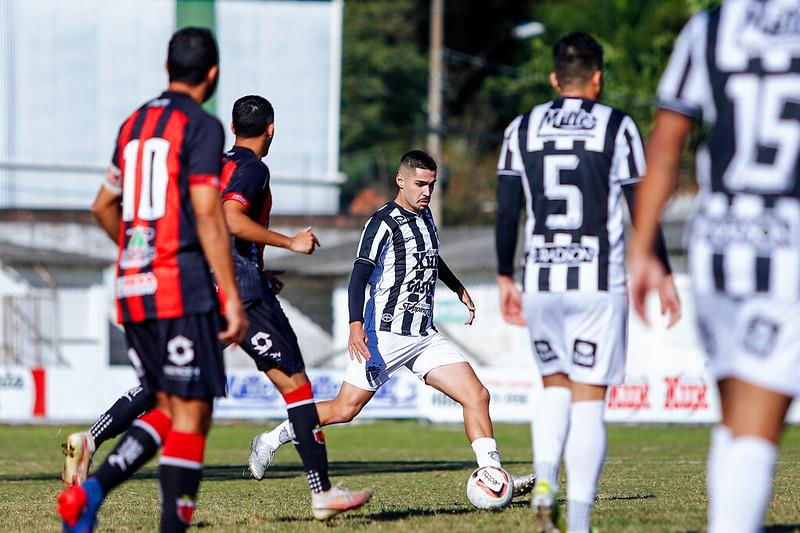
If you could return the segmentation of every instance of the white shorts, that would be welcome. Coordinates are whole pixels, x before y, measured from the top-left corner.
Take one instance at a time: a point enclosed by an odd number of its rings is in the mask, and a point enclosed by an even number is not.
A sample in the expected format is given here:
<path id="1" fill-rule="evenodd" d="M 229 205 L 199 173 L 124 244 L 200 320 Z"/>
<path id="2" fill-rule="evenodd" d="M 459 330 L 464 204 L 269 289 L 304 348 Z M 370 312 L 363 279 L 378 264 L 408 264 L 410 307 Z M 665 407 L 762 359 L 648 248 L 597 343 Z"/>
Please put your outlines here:
<path id="1" fill-rule="evenodd" d="M 534 357 L 543 377 L 564 372 L 573 382 L 598 385 L 613 385 L 622 383 L 624 377 L 627 340 L 627 326 L 628 304 L 627 295 L 604 292 L 528 292 L 523 295 L 524 309 L 527 320 Z"/>
<path id="2" fill-rule="evenodd" d="M 695 294 L 698 334 L 708 356 L 709 369 L 715 379 L 734 377 L 755 385 L 789 396 L 798 396 L 800 392 L 800 302 L 782 301 L 767 297 L 757 297 L 745 299 L 735 299 L 723 294 Z"/>
<path id="3" fill-rule="evenodd" d="M 360 362 L 350 359 L 344 381 L 359 388 L 369 391 L 376 391 L 399 370 L 405 366 L 424 382 L 425 376 L 433 369 L 452 364 L 465 362 L 463 355 L 456 347 L 435 330 L 426 336 L 404 336 L 397 333 L 366 331 L 371 358 L 368 362 Z"/>

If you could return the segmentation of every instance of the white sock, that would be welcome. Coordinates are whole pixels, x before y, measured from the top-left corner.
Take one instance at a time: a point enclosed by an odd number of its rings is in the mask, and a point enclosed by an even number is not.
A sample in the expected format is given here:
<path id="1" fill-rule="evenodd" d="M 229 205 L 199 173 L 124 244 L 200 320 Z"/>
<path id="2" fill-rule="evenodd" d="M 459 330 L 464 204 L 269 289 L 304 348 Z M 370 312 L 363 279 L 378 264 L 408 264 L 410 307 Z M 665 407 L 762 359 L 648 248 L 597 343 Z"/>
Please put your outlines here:
<path id="1" fill-rule="evenodd" d="M 731 431 L 729 427 L 719 424 L 712 428 L 707 462 L 706 477 L 706 482 L 708 497 L 708 521 L 710 529 L 716 521 L 717 499 L 717 493 L 714 488 L 718 485 L 717 479 L 721 474 L 721 470 L 725 462 L 725 457 L 730 443 L 732 439 Z"/>
<path id="2" fill-rule="evenodd" d="M 547 482 L 554 491 L 558 491 L 558 472 L 569 426 L 571 403 L 571 389 L 563 387 L 547 387 L 543 390 L 532 424 L 532 436 L 535 472 L 538 479 Z"/>
<path id="3" fill-rule="evenodd" d="M 479 467 L 491 466 L 492 467 L 501 467 L 500 456 L 499 452 L 498 452 L 495 438 L 483 437 L 477 439 L 471 443 L 472 448 L 476 456 L 476 459 Z"/>
<path id="4" fill-rule="evenodd" d="M 603 418 L 605 401 L 586 401 L 574 402 L 571 407 L 570 428 L 565 447 L 565 460 L 567 472 L 567 485 L 568 531 L 577 533 L 588 532 L 599 479 L 605 457 L 606 447 L 606 433 Z"/>
<path id="5" fill-rule="evenodd" d="M 267 443 L 272 447 L 276 449 L 285 444 L 291 442 L 292 438 L 292 433 L 290 421 L 286 420 L 272 430 L 264 433 L 262 435 Z"/>
<path id="6" fill-rule="evenodd" d="M 754 436 L 741 436 L 731 439 L 723 461 L 714 480 L 715 484 L 712 493 L 716 494 L 715 498 L 716 510 L 713 524 L 710 524 L 709 533 L 717 533 L 734 531 L 748 533 L 760 531 L 771 495 L 773 470 L 777 454 L 777 447 L 768 440 Z"/>

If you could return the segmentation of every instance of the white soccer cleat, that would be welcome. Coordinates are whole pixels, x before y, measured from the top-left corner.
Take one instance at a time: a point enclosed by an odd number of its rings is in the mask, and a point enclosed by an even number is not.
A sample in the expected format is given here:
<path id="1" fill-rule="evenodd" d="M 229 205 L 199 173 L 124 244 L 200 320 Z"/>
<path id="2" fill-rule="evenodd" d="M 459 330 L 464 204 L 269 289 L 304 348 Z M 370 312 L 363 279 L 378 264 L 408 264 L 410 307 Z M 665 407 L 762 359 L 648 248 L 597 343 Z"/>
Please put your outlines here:
<path id="1" fill-rule="evenodd" d="M 563 528 L 558 528 L 559 516 L 559 511 L 554 492 L 547 481 L 542 480 L 535 484 L 533 497 L 531 501 L 531 507 L 535 514 L 535 526 L 534 531 L 538 533 L 560 533 Z"/>
<path id="2" fill-rule="evenodd" d="M 263 480 L 266 471 L 272 462 L 277 448 L 275 448 L 268 443 L 266 438 L 262 438 L 267 434 L 263 433 L 254 437 L 251 444 L 251 455 L 250 453 L 248 464 L 251 475 L 257 480 Z"/>
<path id="3" fill-rule="evenodd" d="M 62 472 L 62 480 L 67 488 L 77 485 L 81 485 L 86 479 L 90 468 L 95 450 L 94 440 L 90 432 L 80 432 L 69 435 L 62 444 L 62 450 L 65 457 L 64 466 Z"/>
<path id="4" fill-rule="evenodd" d="M 522 476 L 512 476 L 512 485 L 513 487 L 512 498 L 517 498 L 528 494 L 533 491 L 536 481 L 536 477 L 534 473 Z"/>
<path id="5" fill-rule="evenodd" d="M 369 501 L 373 494 L 372 489 L 350 490 L 334 484 L 328 491 L 317 493 L 312 493 L 312 510 L 314 518 L 321 521 L 326 521 L 339 514 L 344 512 L 358 509 Z"/>

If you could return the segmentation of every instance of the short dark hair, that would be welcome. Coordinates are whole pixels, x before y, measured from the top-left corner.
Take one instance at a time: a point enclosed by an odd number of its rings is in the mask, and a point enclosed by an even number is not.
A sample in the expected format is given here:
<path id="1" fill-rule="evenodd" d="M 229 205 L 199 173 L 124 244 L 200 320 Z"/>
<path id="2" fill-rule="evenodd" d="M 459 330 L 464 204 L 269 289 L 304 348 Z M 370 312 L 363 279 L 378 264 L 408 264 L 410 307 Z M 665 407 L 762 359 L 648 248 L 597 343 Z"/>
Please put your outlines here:
<path id="1" fill-rule="evenodd" d="M 581 32 L 575 32 L 561 38 L 553 47 L 553 54 L 554 70 L 559 84 L 563 86 L 586 83 L 594 71 L 603 69 L 603 48 L 592 36 Z"/>
<path id="2" fill-rule="evenodd" d="M 424 151 L 415 149 L 407 152 L 403 155 L 400 161 L 400 167 L 429 170 L 435 172 L 437 169 L 437 165 L 434 159 Z"/>
<path id="3" fill-rule="evenodd" d="M 206 28 L 192 27 L 186 27 L 174 33 L 170 40 L 168 49 L 167 66 L 170 82 L 177 81 L 186 83 L 190 85 L 199 85 L 205 78 L 209 70 L 219 62 L 219 55 L 216 42 L 210 30 Z"/>
<path id="4" fill-rule="evenodd" d="M 234 103 L 232 113 L 232 120 L 233 126 L 236 136 L 247 138 L 260 136 L 264 133 L 268 125 L 274 122 L 274 110 L 269 101 L 262 97 L 257 95 L 248 95 L 240 98 Z"/>

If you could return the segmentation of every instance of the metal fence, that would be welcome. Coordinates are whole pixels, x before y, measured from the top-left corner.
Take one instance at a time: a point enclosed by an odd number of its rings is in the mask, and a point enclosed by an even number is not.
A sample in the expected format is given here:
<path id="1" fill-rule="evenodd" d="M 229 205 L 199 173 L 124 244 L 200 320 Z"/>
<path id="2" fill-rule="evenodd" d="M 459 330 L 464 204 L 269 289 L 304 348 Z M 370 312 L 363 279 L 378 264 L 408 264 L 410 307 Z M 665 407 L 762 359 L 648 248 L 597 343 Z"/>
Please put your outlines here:
<path id="1" fill-rule="evenodd" d="M 61 351 L 61 341 L 59 333 L 58 300 L 55 291 L 45 290 L 32 290 L 24 295 L 4 296 L 2 300 L 2 348 L 0 362 L 4 365 L 15 365 L 29 367 L 38 367 L 48 365 L 59 365 L 64 363 Z"/>

